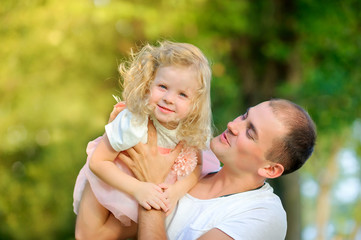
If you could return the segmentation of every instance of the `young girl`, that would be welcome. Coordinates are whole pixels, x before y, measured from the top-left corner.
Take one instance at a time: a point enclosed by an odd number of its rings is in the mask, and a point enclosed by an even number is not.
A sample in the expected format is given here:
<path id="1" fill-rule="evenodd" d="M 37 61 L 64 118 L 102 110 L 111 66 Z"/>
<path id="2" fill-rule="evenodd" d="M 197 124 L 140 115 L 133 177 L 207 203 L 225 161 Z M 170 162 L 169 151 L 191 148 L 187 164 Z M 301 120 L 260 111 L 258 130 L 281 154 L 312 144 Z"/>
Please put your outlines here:
<path id="1" fill-rule="evenodd" d="M 126 226 L 137 222 L 137 214 L 138 204 L 148 209 L 152 208 L 167 210 L 169 206 L 162 188 L 154 184 L 141 182 L 134 178 L 131 172 L 117 157 L 118 153 L 134 146 L 138 143 L 147 141 L 147 131 L 148 121 L 152 121 L 157 131 L 157 144 L 162 153 L 168 153 L 182 140 L 185 144 L 166 179 L 167 185 L 173 184 L 167 191 L 172 205 L 196 183 L 200 175 L 200 166 L 201 162 L 199 150 L 204 149 L 211 136 L 211 123 L 210 90 L 211 71 L 207 60 L 198 48 L 190 44 L 164 41 L 157 46 L 146 45 L 139 53 L 133 54 L 130 66 L 121 65 L 119 69 L 124 82 L 122 96 L 126 104 L 126 109 L 120 112 L 116 118 L 105 127 L 106 132 L 103 136 L 88 144 L 87 151 L 88 157 L 87 162 L 80 172 L 74 190 L 74 211 L 78 213 L 76 231 L 98 233 L 106 225 L 107 219 L 113 215 Z"/>

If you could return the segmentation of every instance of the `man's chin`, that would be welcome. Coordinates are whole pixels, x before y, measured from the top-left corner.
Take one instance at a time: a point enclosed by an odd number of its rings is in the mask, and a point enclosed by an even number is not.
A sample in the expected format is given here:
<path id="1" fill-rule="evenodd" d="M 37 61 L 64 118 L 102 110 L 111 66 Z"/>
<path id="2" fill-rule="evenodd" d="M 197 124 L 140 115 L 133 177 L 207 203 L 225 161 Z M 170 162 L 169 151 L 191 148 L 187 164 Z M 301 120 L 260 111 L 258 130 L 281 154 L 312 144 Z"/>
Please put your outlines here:
<path id="1" fill-rule="evenodd" d="M 216 137 L 211 139 L 210 144 L 210 148 L 214 154 L 217 154 L 215 153 L 219 151 L 218 150 L 217 146 L 220 142 L 219 140 L 219 136 Z"/>

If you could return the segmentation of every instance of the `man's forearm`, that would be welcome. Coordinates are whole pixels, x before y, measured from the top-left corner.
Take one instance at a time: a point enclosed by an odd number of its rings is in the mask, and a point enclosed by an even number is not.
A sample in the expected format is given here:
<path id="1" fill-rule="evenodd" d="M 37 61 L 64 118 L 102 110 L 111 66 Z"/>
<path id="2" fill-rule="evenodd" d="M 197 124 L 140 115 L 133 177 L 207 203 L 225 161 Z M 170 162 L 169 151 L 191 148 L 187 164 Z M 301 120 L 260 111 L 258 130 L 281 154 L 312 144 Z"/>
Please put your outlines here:
<path id="1" fill-rule="evenodd" d="M 141 240 L 154 240 L 152 239 L 166 240 L 167 238 L 165 227 L 165 214 L 163 211 L 157 210 L 151 209 L 153 210 L 147 210 L 140 206 L 139 209 L 139 213 L 138 218 L 139 216 L 138 227 L 138 239 Z"/>

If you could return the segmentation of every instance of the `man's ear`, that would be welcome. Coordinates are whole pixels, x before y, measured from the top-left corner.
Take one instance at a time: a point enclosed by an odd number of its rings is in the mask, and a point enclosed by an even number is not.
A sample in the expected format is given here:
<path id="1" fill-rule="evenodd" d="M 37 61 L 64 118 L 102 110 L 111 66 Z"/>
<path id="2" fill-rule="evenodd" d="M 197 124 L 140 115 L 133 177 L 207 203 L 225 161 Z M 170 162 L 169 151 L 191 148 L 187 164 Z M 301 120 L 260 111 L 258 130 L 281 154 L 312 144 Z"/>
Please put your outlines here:
<path id="1" fill-rule="evenodd" d="M 284 171 L 284 167 L 281 164 L 277 163 L 270 163 L 263 167 L 258 169 L 258 174 L 263 177 L 268 178 L 276 178 L 280 176 L 281 176 Z"/>

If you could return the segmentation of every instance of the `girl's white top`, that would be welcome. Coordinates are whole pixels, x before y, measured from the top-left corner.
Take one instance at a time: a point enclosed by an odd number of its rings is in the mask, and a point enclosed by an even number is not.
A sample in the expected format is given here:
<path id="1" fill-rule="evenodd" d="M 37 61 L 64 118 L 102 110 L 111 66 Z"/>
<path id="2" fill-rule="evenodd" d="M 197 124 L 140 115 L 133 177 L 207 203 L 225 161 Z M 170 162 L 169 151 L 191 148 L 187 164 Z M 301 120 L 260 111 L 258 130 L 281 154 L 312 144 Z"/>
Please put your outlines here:
<path id="1" fill-rule="evenodd" d="M 123 109 L 113 121 L 105 126 L 106 133 L 108 137 L 110 143 L 114 150 L 119 152 L 130 148 L 134 146 L 140 142 L 145 143 L 147 142 L 148 132 L 148 116 L 142 117 L 137 116 L 131 113 L 128 109 Z M 172 130 L 167 129 L 162 125 L 159 122 L 156 118 L 152 117 L 153 123 L 157 131 L 157 146 L 164 148 L 173 149 L 179 141 L 176 136 L 177 132 L 177 128 Z"/>

